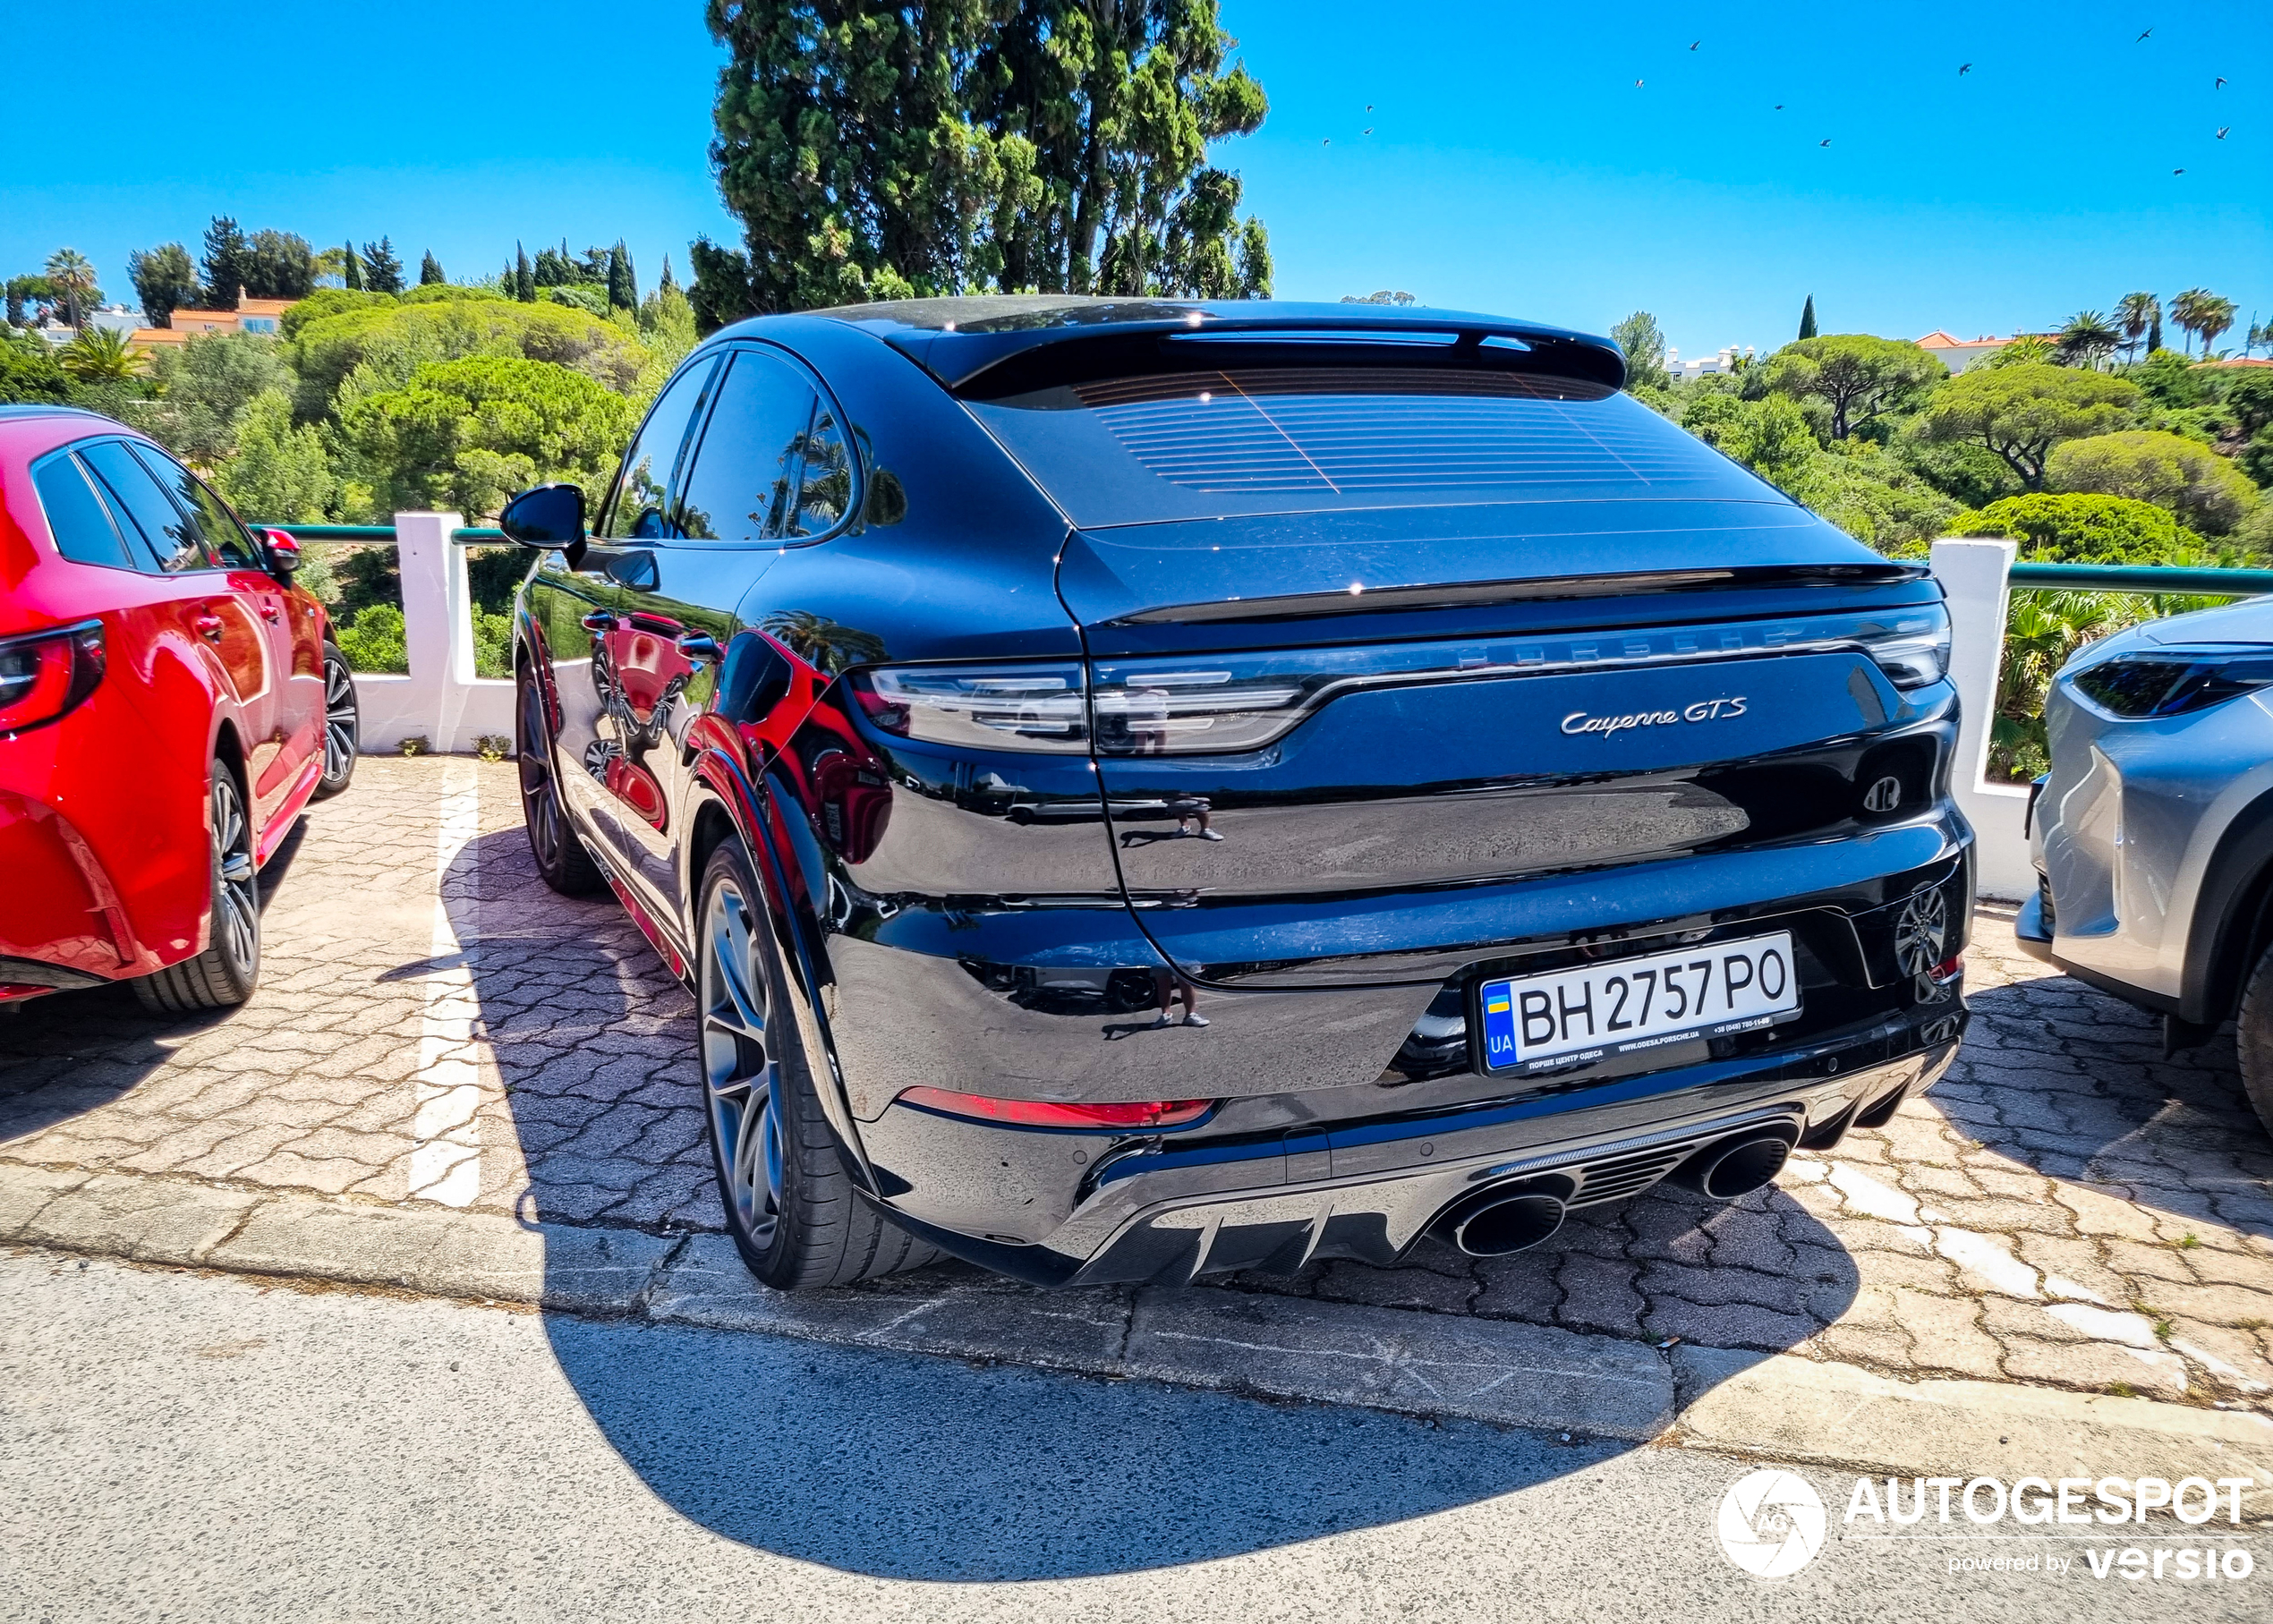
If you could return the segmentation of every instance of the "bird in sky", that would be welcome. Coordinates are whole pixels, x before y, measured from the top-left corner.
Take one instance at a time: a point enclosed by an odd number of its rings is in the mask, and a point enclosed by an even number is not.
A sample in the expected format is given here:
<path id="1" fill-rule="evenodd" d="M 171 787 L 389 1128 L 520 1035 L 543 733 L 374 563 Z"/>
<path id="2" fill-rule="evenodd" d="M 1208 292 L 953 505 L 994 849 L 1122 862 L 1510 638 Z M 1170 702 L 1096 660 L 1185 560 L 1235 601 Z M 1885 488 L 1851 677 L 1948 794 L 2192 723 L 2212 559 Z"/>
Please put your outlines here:
<path id="1" fill-rule="evenodd" d="M 2226 138 L 2230 129 L 2230 125 L 2218 130 L 2216 138 L 2222 140 Z"/>
<path id="2" fill-rule="evenodd" d="M 2219 76 L 2215 79 L 2214 89 L 2224 88 L 2227 82 L 2226 78 Z"/>
<path id="3" fill-rule="evenodd" d="M 1774 109 L 1779 111 L 1783 110 L 1784 104 L 1776 104 Z"/>
<path id="4" fill-rule="evenodd" d="M 2141 33 L 2134 41 L 2134 44 L 2145 42 L 2150 36 L 2153 30 L 2150 27 Z"/>
<path id="5" fill-rule="evenodd" d="M 1322 140 L 1322 146 L 1330 146 L 1331 142 L 1330 138 Z"/>
<path id="6" fill-rule="evenodd" d="M 1645 81 L 1641 79 L 1637 79 L 1635 85 L 1636 88 L 1643 88 Z"/>
<path id="7" fill-rule="evenodd" d="M 1693 42 L 1689 48 L 1690 51 L 1693 52 L 1697 51 L 1701 44 L 1701 39 Z"/>
<path id="8" fill-rule="evenodd" d="M 1361 133 L 1368 136 L 1374 132 L 1372 127 L 1366 127 Z"/>
<path id="9" fill-rule="evenodd" d="M 1369 112 L 1374 111 L 1374 106 L 1371 104 L 1366 104 L 1365 111 Z"/>
<path id="10" fill-rule="evenodd" d="M 1832 143 L 1830 139 L 1826 138 L 1818 142 L 1821 148 L 1828 148 Z"/>
<path id="11" fill-rule="evenodd" d="M 1959 76 L 1962 76 L 1969 72 L 1973 64 L 1969 62 L 1961 65 L 1958 71 Z"/>
<path id="12" fill-rule="evenodd" d="M 2173 174 L 2175 176 L 2184 174 L 2186 171 L 2182 167 L 2173 169 Z"/>

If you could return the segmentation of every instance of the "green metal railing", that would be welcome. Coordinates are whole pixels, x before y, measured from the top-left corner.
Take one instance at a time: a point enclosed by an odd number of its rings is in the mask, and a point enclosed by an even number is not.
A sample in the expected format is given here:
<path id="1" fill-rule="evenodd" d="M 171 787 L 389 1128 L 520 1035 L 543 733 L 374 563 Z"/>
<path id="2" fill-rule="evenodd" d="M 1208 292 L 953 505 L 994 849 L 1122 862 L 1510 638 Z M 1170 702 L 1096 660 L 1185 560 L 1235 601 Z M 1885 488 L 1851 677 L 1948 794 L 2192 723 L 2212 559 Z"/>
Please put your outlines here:
<path id="1" fill-rule="evenodd" d="M 2022 562 L 2010 567 L 2009 581 L 2013 588 L 2026 590 L 2072 590 L 2161 594 L 2247 596 L 2273 591 L 2273 569 L 2200 568 L 2152 565 L 2104 565 Z"/>
<path id="2" fill-rule="evenodd" d="M 285 531 L 300 540 L 370 542 L 396 540 L 396 533 L 394 525 L 361 525 L 281 523 L 262 526 Z M 451 540 L 461 545 L 503 542 L 508 540 L 500 529 L 465 526 L 451 531 Z"/>

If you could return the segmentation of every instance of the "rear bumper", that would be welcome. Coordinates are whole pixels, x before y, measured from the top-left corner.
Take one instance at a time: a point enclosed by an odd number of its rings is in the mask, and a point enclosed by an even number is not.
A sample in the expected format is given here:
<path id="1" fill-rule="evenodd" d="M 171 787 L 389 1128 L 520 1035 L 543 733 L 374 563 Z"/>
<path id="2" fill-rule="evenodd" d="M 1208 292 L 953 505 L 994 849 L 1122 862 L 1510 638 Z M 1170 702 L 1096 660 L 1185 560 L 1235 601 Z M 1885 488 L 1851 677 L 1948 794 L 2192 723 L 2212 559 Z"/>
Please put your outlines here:
<path id="1" fill-rule="evenodd" d="M 968 1260 L 1041 1285 L 1173 1282 L 1241 1269 L 1289 1271 L 1313 1259 L 1349 1258 L 1382 1266 L 1396 1263 L 1445 1210 L 1485 1186 L 1557 1171 L 1575 1185 L 1574 1208 L 1646 1191 L 1703 1145 L 1751 1127 L 1788 1126 L 1804 1146 L 1827 1146 L 1858 1120 L 1874 1127 L 1904 1097 L 1937 1081 L 1954 1057 L 1967 1016 L 1954 996 L 1944 1006 L 1913 1011 L 1767 1059 L 1632 1078 L 1568 1096 L 1550 1093 L 1243 1138 L 1208 1140 L 1165 1134 L 1131 1144 L 1085 1134 L 1000 1127 L 896 1104 L 864 1136 L 895 1221 Z M 1051 1200 L 1051 1188 L 1075 1172 L 1069 1211 Z"/>
<path id="2" fill-rule="evenodd" d="M 0 788 L 0 876 L 5 876 L 8 901 L 0 911 L 0 982 L 58 988 L 86 985 L 132 973 L 136 949 L 132 929 L 115 884 L 85 834 L 54 807 L 31 798 Z"/>

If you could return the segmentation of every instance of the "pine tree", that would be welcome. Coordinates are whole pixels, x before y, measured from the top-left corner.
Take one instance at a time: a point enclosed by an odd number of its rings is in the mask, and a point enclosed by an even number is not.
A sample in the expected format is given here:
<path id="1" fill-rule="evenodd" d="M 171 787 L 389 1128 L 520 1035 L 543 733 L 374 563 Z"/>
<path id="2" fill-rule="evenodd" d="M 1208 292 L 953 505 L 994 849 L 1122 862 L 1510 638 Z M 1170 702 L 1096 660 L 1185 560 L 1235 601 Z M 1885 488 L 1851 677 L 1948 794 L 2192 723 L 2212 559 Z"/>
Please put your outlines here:
<path id="1" fill-rule="evenodd" d="M 611 309 L 635 310 L 638 301 L 636 280 L 628 251 L 623 240 L 619 239 L 609 251 L 607 273 L 608 299 Z"/>
<path id="2" fill-rule="evenodd" d="M 1811 293 L 1806 299 L 1797 336 L 1800 340 L 1812 339 L 1818 336 L 1818 323 Z"/>
<path id="3" fill-rule="evenodd" d="M 658 285 L 658 292 L 668 289 L 677 289 L 678 285 L 672 271 L 669 258 L 667 254 L 662 265 L 660 278 Z"/>
<path id="4" fill-rule="evenodd" d="M 419 278 L 421 286 L 444 284 L 447 280 L 444 271 L 435 256 L 430 249 L 423 255 Z"/>
<path id="5" fill-rule="evenodd" d="M 367 285 L 370 291 L 391 294 L 401 293 L 404 285 L 402 263 L 392 249 L 391 239 L 384 235 L 376 242 L 366 242 L 363 246 Z"/>
<path id="6" fill-rule="evenodd" d="M 536 299 L 536 285 L 533 269 L 525 250 L 516 242 L 516 262 L 514 278 L 514 296 L 521 302 L 534 302 Z"/>
<path id="7" fill-rule="evenodd" d="M 343 275 L 345 286 L 350 290 L 365 291 L 365 282 L 362 262 L 351 240 L 345 247 Z"/>
<path id="8" fill-rule="evenodd" d="M 206 309 L 235 310 L 242 293 L 248 246 L 244 234 L 232 217 L 213 217 L 204 235 L 204 296 Z"/>

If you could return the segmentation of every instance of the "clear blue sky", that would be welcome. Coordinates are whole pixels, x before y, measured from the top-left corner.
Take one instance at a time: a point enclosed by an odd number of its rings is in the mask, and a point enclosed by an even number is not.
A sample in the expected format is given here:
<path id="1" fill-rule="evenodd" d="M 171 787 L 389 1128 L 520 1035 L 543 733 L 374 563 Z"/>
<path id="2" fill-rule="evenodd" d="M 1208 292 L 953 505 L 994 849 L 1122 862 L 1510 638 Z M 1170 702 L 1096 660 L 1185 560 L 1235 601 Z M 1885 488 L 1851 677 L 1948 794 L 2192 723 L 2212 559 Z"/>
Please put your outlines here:
<path id="1" fill-rule="evenodd" d="M 1408 289 L 1430 303 L 1505 311 L 1598 330 L 1645 306 L 1684 351 L 1786 340 L 1811 292 L 1826 331 L 2003 333 L 2113 304 L 2124 292 L 2206 285 L 2273 317 L 2273 8 L 2260 0 L 2099 0 L 1864 7 L 1723 3 L 1567 6 L 1441 0 L 1403 14 L 1337 0 L 1224 0 L 1225 19 L 1273 104 L 1263 132 L 1219 150 L 1270 227 L 1282 298 Z M 539 10 L 404 0 L 379 11 L 276 0 L 233 24 L 185 24 L 177 7 L 115 0 L 69 51 L 39 57 L 70 89 L 55 98 L 15 93 L 0 103 L 0 271 L 30 270 L 64 242 L 92 256 L 109 292 L 125 293 L 128 249 L 197 236 L 210 213 L 298 231 L 319 244 L 390 234 L 412 262 L 430 246 L 457 276 L 496 270 L 515 241 L 630 242 L 644 284 L 698 232 L 732 238 L 704 159 L 717 62 L 694 0 L 559 0 Z M 104 63 L 92 81 L 71 68 L 81 48 Z M 85 82 L 105 87 L 99 106 L 75 100 Z"/>

